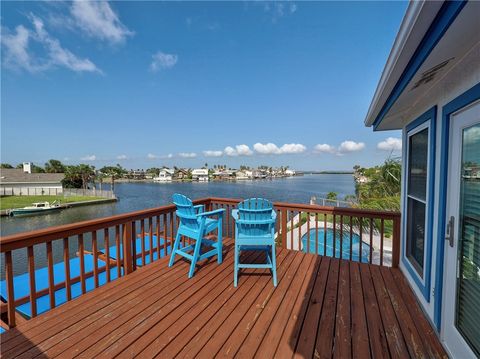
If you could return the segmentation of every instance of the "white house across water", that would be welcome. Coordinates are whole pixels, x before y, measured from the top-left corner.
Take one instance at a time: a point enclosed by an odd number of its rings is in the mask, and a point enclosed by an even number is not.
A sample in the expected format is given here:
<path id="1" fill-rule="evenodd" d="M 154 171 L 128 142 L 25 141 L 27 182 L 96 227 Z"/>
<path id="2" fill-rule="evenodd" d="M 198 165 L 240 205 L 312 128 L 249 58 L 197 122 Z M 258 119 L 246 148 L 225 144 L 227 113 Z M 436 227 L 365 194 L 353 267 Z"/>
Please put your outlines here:
<path id="1" fill-rule="evenodd" d="M 365 121 L 377 131 L 401 129 L 403 134 L 402 233 L 400 266 L 416 295 L 424 311 L 434 326 L 444 346 L 453 358 L 467 358 L 480 356 L 480 176 L 475 175 L 480 167 L 480 2 L 411 2 L 409 6 L 379 82 Z"/>

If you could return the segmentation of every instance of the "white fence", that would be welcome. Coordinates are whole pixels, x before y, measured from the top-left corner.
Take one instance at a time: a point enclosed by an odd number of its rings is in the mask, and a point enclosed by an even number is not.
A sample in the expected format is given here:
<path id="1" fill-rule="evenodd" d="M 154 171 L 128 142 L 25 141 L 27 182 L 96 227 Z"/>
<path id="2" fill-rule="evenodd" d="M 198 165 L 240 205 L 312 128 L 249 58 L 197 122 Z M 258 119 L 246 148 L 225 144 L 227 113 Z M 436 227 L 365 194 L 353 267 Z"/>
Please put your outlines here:
<path id="1" fill-rule="evenodd" d="M 76 196 L 81 196 L 98 197 L 115 199 L 116 197 L 113 191 L 109 190 L 89 189 L 75 189 L 67 188 L 43 187 L 17 187 L 11 188 L 2 187 L 0 190 L 0 195 L 5 196 L 34 196 L 49 195 L 69 197 Z"/>

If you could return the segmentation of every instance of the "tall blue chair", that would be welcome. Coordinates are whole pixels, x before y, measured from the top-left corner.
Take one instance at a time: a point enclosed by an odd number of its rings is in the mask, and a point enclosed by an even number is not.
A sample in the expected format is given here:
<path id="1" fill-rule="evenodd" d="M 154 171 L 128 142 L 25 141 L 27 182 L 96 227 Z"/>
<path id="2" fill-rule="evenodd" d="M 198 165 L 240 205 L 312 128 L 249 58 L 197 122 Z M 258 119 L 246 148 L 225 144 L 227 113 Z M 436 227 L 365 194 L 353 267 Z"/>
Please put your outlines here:
<path id="1" fill-rule="evenodd" d="M 274 286 L 277 286 L 276 263 L 275 238 L 275 229 L 276 213 L 273 208 L 273 204 L 268 200 L 260 198 L 251 198 L 240 203 L 237 210 L 232 210 L 232 215 L 236 223 L 235 231 L 234 272 L 234 286 L 237 287 L 238 277 L 238 273 L 241 268 L 269 268 L 272 272 Z M 240 263 L 240 254 L 242 250 L 262 250 L 266 252 L 267 262 L 262 264 L 244 263 Z"/>
<path id="2" fill-rule="evenodd" d="M 191 261 L 189 273 L 189 279 L 193 276 L 197 262 L 203 259 L 216 255 L 218 263 L 222 263 L 222 226 L 225 209 L 219 209 L 212 211 L 204 212 L 204 206 L 200 205 L 194 206 L 191 200 L 185 196 L 180 194 L 173 194 L 173 203 L 177 206 L 176 214 L 180 221 L 169 263 L 170 268 L 174 263 L 176 254 L 185 257 Z M 196 243 L 180 248 L 181 236 L 184 236 L 193 239 Z M 216 241 L 209 240 L 204 236 L 218 228 L 217 239 Z M 213 249 L 200 255 L 200 251 L 202 244 L 210 245 Z M 207 217 L 217 217 L 216 219 Z M 191 253 L 187 252 L 194 251 Z"/>

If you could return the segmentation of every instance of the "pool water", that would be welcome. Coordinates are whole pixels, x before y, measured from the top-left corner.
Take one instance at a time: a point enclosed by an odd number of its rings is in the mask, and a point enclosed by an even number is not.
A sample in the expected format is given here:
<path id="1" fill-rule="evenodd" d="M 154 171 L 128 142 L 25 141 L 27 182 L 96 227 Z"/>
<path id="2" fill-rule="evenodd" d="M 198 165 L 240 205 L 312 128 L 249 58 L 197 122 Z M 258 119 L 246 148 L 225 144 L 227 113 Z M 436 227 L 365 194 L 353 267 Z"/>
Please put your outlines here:
<path id="1" fill-rule="evenodd" d="M 302 238 L 303 251 L 307 253 L 307 237 L 309 238 L 308 251 L 310 253 L 345 259 L 350 259 L 350 232 L 343 232 L 342 236 L 341 235 L 339 230 L 336 231 L 335 236 L 335 254 L 334 256 L 333 240 L 334 234 L 332 229 L 318 229 L 318 252 L 315 251 L 315 246 L 317 235 L 317 229 L 311 229 L 308 234 L 305 234 Z M 352 234 L 352 261 L 360 261 L 360 237 L 356 234 Z M 361 249 L 361 262 L 369 262 L 370 246 L 364 242 L 362 242 Z M 324 248 L 325 240 L 325 230 L 326 232 L 326 248 Z M 341 236 L 343 239 L 343 243 L 341 245 Z M 340 256 L 340 251 L 342 252 Z"/>

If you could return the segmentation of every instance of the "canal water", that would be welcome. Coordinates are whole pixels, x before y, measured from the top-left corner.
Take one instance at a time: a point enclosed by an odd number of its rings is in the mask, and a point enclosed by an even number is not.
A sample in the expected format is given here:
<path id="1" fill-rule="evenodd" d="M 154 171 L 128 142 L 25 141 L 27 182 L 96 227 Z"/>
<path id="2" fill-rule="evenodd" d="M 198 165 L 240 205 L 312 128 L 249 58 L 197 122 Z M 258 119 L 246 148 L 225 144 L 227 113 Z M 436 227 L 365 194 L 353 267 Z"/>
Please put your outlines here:
<path id="1" fill-rule="evenodd" d="M 24 217 L 2 217 L 0 232 L 2 236 L 54 226 L 110 216 L 123 213 L 166 205 L 171 203 L 172 194 L 177 192 L 182 193 L 192 198 L 217 197 L 237 198 L 262 197 L 274 201 L 297 203 L 309 203 L 311 197 L 324 198 L 329 191 L 337 192 L 340 200 L 347 195 L 353 195 L 355 191 L 355 183 L 352 174 L 321 174 L 266 180 L 228 182 L 188 183 L 151 183 L 147 182 L 135 183 L 119 183 L 115 185 L 115 193 L 119 199 L 119 202 L 98 205 L 84 206 L 67 209 L 52 214 Z M 14 274 L 24 273 L 27 269 L 26 264 L 26 249 L 14 252 Z M 37 245 L 35 249 L 36 267 L 42 267 L 46 265 L 44 245 Z M 56 241 L 53 246 L 55 263 L 62 260 L 62 241 Z M 3 280 L 4 267 L 2 263 L 0 267 L 0 276 Z M 76 247 L 72 245 L 71 256 L 75 256 Z M 85 244 L 88 248 L 88 238 Z"/>

